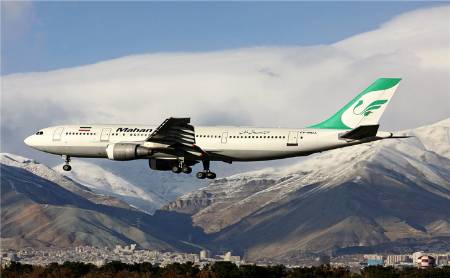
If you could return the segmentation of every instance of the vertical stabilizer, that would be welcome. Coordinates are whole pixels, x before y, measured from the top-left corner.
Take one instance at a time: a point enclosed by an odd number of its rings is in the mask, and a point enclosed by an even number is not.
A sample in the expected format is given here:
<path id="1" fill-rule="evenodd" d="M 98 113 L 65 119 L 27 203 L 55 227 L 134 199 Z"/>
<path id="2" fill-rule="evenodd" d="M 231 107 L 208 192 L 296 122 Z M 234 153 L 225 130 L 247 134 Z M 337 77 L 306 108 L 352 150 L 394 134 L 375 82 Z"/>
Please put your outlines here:
<path id="1" fill-rule="evenodd" d="M 401 80 L 400 78 L 379 78 L 372 84 L 330 118 L 318 124 L 316 124 L 308 127 L 310 128 L 331 129 L 352 129 L 361 125 L 378 125 L 380 118 L 396 90 Z"/>

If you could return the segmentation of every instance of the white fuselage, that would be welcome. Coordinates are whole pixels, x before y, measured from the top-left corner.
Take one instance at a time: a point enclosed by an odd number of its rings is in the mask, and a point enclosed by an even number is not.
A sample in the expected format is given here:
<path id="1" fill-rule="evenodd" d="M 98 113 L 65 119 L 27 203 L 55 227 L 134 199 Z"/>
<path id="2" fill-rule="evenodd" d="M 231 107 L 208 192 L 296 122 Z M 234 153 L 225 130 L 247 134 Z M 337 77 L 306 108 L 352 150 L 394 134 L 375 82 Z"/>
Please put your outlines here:
<path id="1" fill-rule="evenodd" d="M 209 127 L 195 126 L 195 144 L 211 156 L 212 160 L 220 160 L 228 162 L 237 161 L 253 161 L 268 160 L 307 155 L 317 152 L 366 142 L 369 140 L 344 140 L 339 138 L 339 134 L 346 131 L 330 129 L 297 129 L 275 128 L 243 127 L 221 126 Z M 74 125 L 58 126 L 46 128 L 25 139 L 25 143 L 34 148 L 48 153 L 78 157 L 107 158 L 106 148 L 111 144 L 118 143 L 130 143 L 134 142 L 145 146 L 152 147 L 152 143 L 144 141 L 155 131 L 156 126 L 132 125 Z M 150 156 L 142 158 L 172 158 L 166 153 L 155 153 Z M 380 139 L 385 136 L 389 136 L 390 133 L 379 132 L 376 137 L 369 141 Z M 81 128 L 85 126 L 89 128 Z"/>

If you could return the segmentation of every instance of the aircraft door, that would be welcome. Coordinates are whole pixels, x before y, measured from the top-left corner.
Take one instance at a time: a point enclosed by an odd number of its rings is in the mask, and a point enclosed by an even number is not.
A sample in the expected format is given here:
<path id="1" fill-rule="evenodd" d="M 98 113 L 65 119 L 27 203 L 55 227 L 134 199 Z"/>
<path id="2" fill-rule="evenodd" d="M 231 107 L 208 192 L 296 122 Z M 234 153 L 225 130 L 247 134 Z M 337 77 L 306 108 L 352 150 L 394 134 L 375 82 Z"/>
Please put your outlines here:
<path id="1" fill-rule="evenodd" d="M 102 130 L 100 138 L 100 141 L 109 141 L 110 134 L 111 132 L 111 128 L 106 128 L 102 129 Z"/>
<path id="2" fill-rule="evenodd" d="M 53 134 L 53 141 L 61 141 L 61 139 L 62 133 L 64 129 L 63 127 L 60 127 L 56 129 L 55 130 Z"/>
<path id="3" fill-rule="evenodd" d="M 229 132 L 223 132 L 222 135 L 221 139 L 221 143 L 223 144 L 227 143 L 228 133 Z"/>
<path id="4" fill-rule="evenodd" d="M 287 146 L 298 146 L 298 132 L 296 131 L 290 131 L 288 135 L 288 137 Z"/>

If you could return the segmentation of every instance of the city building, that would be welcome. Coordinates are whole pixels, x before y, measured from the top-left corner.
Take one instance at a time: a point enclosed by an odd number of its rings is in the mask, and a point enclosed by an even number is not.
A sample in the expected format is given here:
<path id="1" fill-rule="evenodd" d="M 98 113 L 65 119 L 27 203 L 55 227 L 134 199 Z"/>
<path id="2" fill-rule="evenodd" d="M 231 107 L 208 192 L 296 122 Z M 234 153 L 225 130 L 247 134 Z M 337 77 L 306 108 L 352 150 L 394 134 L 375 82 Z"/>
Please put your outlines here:
<path id="1" fill-rule="evenodd" d="M 393 266 L 398 265 L 401 263 L 405 263 L 410 261 L 409 256 L 404 254 L 400 255 L 389 255 L 386 257 L 385 264 L 387 266 Z"/>
<path id="2" fill-rule="evenodd" d="M 199 257 L 201 261 L 207 260 L 208 257 L 209 259 L 209 252 L 206 250 L 204 249 L 200 251 L 200 255 Z"/>
<path id="3" fill-rule="evenodd" d="M 367 266 L 371 266 L 384 265 L 384 263 L 383 256 L 376 254 L 366 254 L 368 255 L 364 255 L 364 259 L 368 260 L 367 261 Z"/>
<path id="4" fill-rule="evenodd" d="M 412 255 L 412 259 L 414 263 L 416 263 L 419 257 L 423 256 L 424 255 L 423 251 L 417 251 L 419 252 L 414 252 Z"/>
<path id="5" fill-rule="evenodd" d="M 221 257 L 223 257 L 223 261 L 227 261 L 235 263 L 239 263 L 241 259 L 240 260 L 240 256 L 232 256 L 231 252 L 227 252 Z"/>
<path id="6" fill-rule="evenodd" d="M 448 266 L 449 264 L 449 258 L 448 254 L 437 254 L 439 255 L 435 255 L 436 261 L 436 265 L 439 266 Z"/>
<path id="7" fill-rule="evenodd" d="M 435 267 L 436 263 L 435 258 L 431 256 L 427 255 L 423 255 L 418 258 L 416 262 L 417 263 L 417 267 L 422 268 L 426 268 Z"/>

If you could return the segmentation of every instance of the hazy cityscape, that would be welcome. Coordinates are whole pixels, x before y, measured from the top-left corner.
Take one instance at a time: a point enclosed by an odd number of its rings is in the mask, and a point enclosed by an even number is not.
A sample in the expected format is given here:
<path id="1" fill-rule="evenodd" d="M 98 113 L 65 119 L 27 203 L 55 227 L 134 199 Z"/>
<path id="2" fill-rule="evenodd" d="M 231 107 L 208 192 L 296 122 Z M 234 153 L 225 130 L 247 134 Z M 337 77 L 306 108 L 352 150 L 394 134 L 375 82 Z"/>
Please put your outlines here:
<path id="1" fill-rule="evenodd" d="M 269 265 L 276 265 L 277 263 L 271 264 L 267 262 L 249 261 L 245 261 L 239 256 L 234 255 L 230 252 L 225 252 L 220 255 L 213 255 L 207 250 L 202 250 L 198 253 L 166 252 L 144 249 L 137 249 L 135 243 L 128 246 L 117 245 L 114 249 L 106 247 L 84 246 L 79 246 L 74 248 L 41 250 L 32 248 L 25 248 L 16 252 L 14 251 L 2 252 L 1 263 L 3 267 L 7 267 L 12 262 L 17 262 L 25 264 L 45 266 L 54 263 L 62 264 L 65 262 L 79 262 L 93 265 L 100 267 L 110 262 L 118 261 L 129 264 L 135 264 L 147 262 L 162 267 L 175 263 L 181 264 L 191 262 L 202 269 L 204 266 L 223 261 L 227 262 L 231 262 L 237 265 L 253 264 L 266 266 Z M 417 251 L 417 252 L 405 254 L 364 254 L 348 255 L 332 257 L 324 255 L 314 256 L 305 256 L 303 260 L 297 264 L 285 265 L 290 268 L 301 267 L 308 267 L 324 265 L 329 265 L 336 268 L 341 267 L 348 268 L 356 272 L 368 266 L 380 266 L 400 268 L 414 267 L 421 268 L 442 267 L 450 265 L 450 252 L 446 252 L 434 253 Z"/>
<path id="2" fill-rule="evenodd" d="M 163 267 L 169 264 L 176 263 L 184 263 L 191 262 L 201 267 L 207 264 L 211 264 L 217 261 L 225 261 L 232 262 L 238 265 L 246 263 L 239 256 L 235 256 L 230 252 L 226 252 L 222 255 L 211 256 L 208 250 L 201 250 L 198 254 L 177 252 L 163 252 L 155 250 L 137 249 L 135 243 L 128 246 L 118 245 L 113 249 L 107 247 L 79 246 L 74 248 L 41 250 L 32 248 L 26 248 L 18 251 L 2 252 L 2 266 L 8 266 L 12 261 L 24 264 L 39 265 L 45 266 L 51 263 L 57 263 L 61 264 L 67 261 L 89 263 L 100 266 L 113 261 L 118 261 L 129 264 L 148 262 Z"/>

